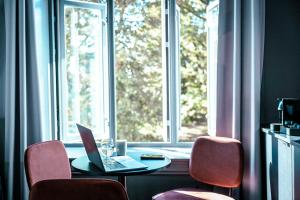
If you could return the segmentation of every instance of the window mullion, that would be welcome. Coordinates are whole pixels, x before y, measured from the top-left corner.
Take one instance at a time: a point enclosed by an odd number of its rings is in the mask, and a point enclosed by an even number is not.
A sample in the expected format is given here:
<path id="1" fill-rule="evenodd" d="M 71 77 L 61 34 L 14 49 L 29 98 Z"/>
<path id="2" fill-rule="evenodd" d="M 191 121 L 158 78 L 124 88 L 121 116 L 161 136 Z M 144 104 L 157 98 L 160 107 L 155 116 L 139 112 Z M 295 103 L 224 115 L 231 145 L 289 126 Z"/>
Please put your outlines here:
<path id="1" fill-rule="evenodd" d="M 169 79 L 169 38 L 168 33 L 169 33 L 168 29 L 168 25 L 169 19 L 168 21 L 169 16 L 168 9 L 168 0 L 162 0 L 162 4 L 161 8 L 162 12 L 162 20 L 163 24 L 162 29 L 162 50 L 163 72 L 163 121 L 164 131 L 166 134 L 164 140 L 164 142 L 169 142 L 171 141 L 170 134 L 170 116 L 169 109 L 170 111 L 169 102 L 170 97 L 169 90 L 169 84 L 170 86 Z"/>
<path id="2" fill-rule="evenodd" d="M 57 90 L 58 92 L 57 75 L 57 49 L 56 51 L 57 45 L 57 39 L 56 35 L 58 28 L 59 27 L 56 27 L 57 23 L 60 24 L 56 21 L 58 12 L 55 12 L 55 6 L 56 6 L 55 2 L 51 1 L 50 1 L 48 5 L 49 5 L 49 12 L 51 17 L 49 18 L 50 36 L 50 65 L 51 69 L 50 73 L 51 89 L 51 93 L 50 97 L 51 101 L 51 126 L 52 130 L 51 131 L 52 133 L 51 138 L 56 140 L 59 139 L 58 124 L 57 126 L 58 118 L 58 103 L 57 99 L 58 95 Z"/>
<path id="3" fill-rule="evenodd" d="M 116 126 L 117 128 L 116 119 L 116 100 L 115 95 L 116 95 L 115 74 L 115 51 L 114 44 L 115 46 L 114 37 L 114 14 L 113 16 L 114 10 L 114 1 L 112 0 L 107 0 L 107 29 L 108 49 L 108 64 L 109 72 L 108 70 L 109 78 L 109 125 L 110 137 L 115 141 L 116 141 L 117 135 L 117 131 Z"/>
<path id="4" fill-rule="evenodd" d="M 59 50 L 58 52 L 60 57 L 58 65 L 59 65 L 58 76 L 58 80 L 59 80 L 58 84 L 60 85 L 58 93 L 61 94 L 67 89 L 64 89 L 67 85 L 66 81 L 63 78 L 66 73 L 66 69 L 63 67 L 65 64 L 65 40 L 64 36 L 65 32 L 64 23 L 64 1 L 60 1 L 59 6 L 59 20 L 60 18 L 58 25 L 60 34 L 58 34 L 59 36 Z M 67 120 L 65 115 L 63 115 L 63 109 L 66 105 L 66 101 L 64 100 L 62 95 L 59 95 L 59 102 L 58 100 L 59 108 L 58 107 L 59 111 L 58 117 L 59 121 L 58 127 L 60 132 L 60 139 L 63 139 L 66 131 L 65 123 Z"/>
<path id="5" fill-rule="evenodd" d="M 170 79 L 169 86 L 169 92 L 170 96 L 169 101 L 170 125 L 171 139 L 171 143 L 174 144 L 177 142 L 177 135 L 179 127 L 179 117 L 180 110 L 178 110 L 179 106 L 179 95 L 180 95 L 178 90 L 179 82 L 179 76 L 177 49 L 177 43 L 176 38 L 177 40 L 176 31 L 176 1 L 172 0 L 169 0 L 169 21 L 168 25 L 169 25 L 168 31 L 169 39 L 169 67 L 168 65 L 169 73 L 169 81 Z"/>

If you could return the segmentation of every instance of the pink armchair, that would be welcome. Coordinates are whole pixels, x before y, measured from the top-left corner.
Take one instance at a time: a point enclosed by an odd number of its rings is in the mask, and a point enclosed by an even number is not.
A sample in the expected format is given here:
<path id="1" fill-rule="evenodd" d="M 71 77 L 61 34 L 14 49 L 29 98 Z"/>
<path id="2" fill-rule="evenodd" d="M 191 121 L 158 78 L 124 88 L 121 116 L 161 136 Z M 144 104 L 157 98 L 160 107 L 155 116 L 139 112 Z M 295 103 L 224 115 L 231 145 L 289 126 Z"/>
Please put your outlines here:
<path id="1" fill-rule="evenodd" d="M 71 170 L 69 160 L 63 144 L 62 142 L 58 141 L 46 141 L 48 142 L 37 143 L 30 146 L 26 149 L 25 154 L 25 169 L 27 181 L 30 190 L 35 183 L 43 180 L 56 179 L 71 179 Z"/>
<path id="2" fill-rule="evenodd" d="M 40 181 L 33 185 L 32 190 L 31 188 L 29 200 L 66 200 L 68 199 L 77 200 L 128 200 L 126 192 L 121 184 L 117 181 L 101 179 L 102 180 L 92 179 L 61 179 L 57 180 L 46 180 Z"/>
<path id="3" fill-rule="evenodd" d="M 71 179 L 71 170 L 69 161 L 63 143 L 59 141 L 50 141 L 30 145 L 25 152 L 25 168 L 28 185 L 31 193 L 29 194 L 30 200 L 61 200 L 68 199 L 77 200 L 81 199 L 90 200 L 128 200 L 127 194 L 123 186 L 118 182 L 112 180 L 102 179 Z"/>
<path id="4" fill-rule="evenodd" d="M 235 188 L 241 185 L 243 168 L 242 148 L 241 143 L 237 140 L 229 138 L 220 137 L 202 136 L 196 140 L 193 146 L 189 166 L 189 173 L 191 177 L 200 182 L 227 188 Z M 231 197 L 216 193 L 195 188 L 180 188 L 158 194 L 153 197 L 153 200 L 195 200 L 206 199 L 204 200 L 213 199 L 232 199 Z"/>

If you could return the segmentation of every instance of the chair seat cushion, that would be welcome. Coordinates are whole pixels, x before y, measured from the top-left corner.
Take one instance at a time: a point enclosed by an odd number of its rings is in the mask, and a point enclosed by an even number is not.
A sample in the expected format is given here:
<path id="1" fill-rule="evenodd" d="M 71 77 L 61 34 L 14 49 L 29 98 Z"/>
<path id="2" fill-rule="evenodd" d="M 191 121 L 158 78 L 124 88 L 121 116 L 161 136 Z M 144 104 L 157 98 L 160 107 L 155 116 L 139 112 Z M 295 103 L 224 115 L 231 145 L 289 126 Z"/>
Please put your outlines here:
<path id="1" fill-rule="evenodd" d="M 206 191 L 200 189 L 194 188 L 179 188 L 181 189 L 176 189 L 172 190 L 162 193 L 156 195 L 151 199 L 156 200 L 233 200 L 233 198 L 220 194 L 212 192 Z"/>

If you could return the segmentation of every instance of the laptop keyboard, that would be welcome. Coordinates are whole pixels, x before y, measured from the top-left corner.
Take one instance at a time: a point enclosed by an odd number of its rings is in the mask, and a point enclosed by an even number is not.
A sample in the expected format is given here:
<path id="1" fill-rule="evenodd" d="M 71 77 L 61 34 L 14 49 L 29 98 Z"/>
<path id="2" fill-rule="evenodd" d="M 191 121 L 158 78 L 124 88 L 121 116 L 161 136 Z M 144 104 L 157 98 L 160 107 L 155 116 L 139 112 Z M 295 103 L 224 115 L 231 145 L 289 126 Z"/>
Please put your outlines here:
<path id="1" fill-rule="evenodd" d="M 104 163 L 105 167 L 109 169 L 117 169 L 124 168 L 126 167 L 122 164 L 112 159 L 108 160 L 110 161 Z"/>

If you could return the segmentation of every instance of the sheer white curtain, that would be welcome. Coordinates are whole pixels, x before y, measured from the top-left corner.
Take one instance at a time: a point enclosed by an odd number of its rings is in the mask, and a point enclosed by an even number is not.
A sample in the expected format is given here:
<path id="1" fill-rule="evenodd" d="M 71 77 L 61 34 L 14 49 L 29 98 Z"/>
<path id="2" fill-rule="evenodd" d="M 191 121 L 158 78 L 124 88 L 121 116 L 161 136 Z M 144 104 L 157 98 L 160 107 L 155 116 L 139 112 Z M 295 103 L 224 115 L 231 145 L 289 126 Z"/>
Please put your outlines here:
<path id="1" fill-rule="evenodd" d="M 265 0 L 229 0 L 223 1 L 221 0 L 219 10 L 219 30 L 217 80 L 217 108 L 216 135 L 236 138 L 241 140 L 244 148 L 244 175 L 242 187 L 242 199 L 261 199 L 260 144 L 259 138 L 260 128 L 260 98 L 261 82 L 263 63 L 264 38 Z"/>
<path id="2" fill-rule="evenodd" d="M 51 122 L 49 97 L 50 93 L 49 74 L 50 61 L 49 57 L 48 0 L 30 0 L 26 1 L 20 0 L 4 0 L 3 5 L 5 26 L 0 28 L 4 31 L 5 43 L 5 48 L 1 50 L 4 55 L 5 62 L 0 73 L 5 73 L 5 79 L 0 81 L 5 85 L 2 92 L 2 98 L 0 107 L 5 108 L 1 111 L 0 115 L 4 128 L 1 134 L 1 139 L 5 141 L 1 151 L 3 158 L 4 171 L 2 171 L 4 193 L 7 199 L 28 199 L 28 192 L 24 169 L 24 151 L 28 145 L 51 138 Z"/>

